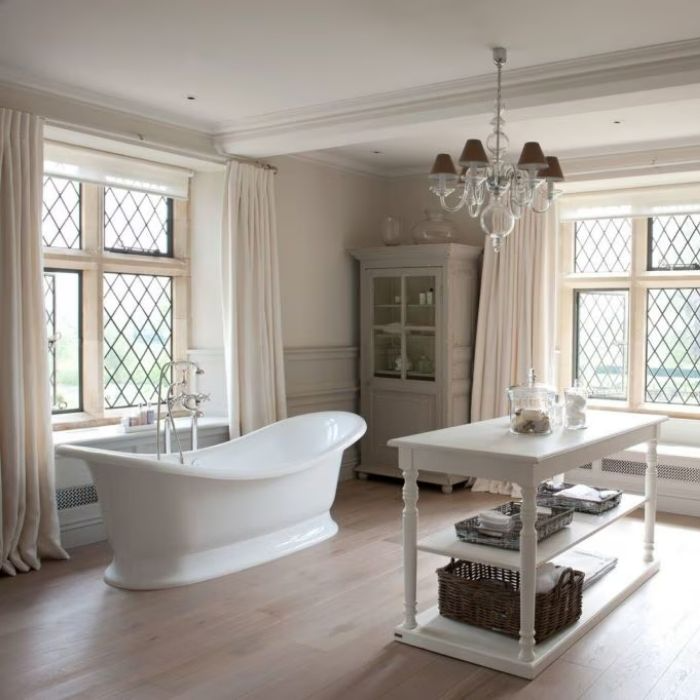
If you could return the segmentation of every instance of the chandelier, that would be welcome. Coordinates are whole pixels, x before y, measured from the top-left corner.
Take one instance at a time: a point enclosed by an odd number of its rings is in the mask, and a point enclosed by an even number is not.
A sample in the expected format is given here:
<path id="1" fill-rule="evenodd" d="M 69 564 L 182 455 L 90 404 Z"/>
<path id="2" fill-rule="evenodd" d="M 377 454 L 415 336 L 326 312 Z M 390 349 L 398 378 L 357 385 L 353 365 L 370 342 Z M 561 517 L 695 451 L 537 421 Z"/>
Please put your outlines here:
<path id="1" fill-rule="evenodd" d="M 439 198 L 442 208 L 449 212 L 455 212 L 465 207 L 471 217 L 480 217 L 480 225 L 497 253 L 502 247 L 504 242 L 525 210 L 530 209 L 537 213 L 544 213 L 560 193 L 553 184 L 565 180 L 557 157 L 544 155 L 538 142 L 525 142 L 516 165 L 505 159 L 509 141 L 504 131 L 502 92 L 502 70 L 507 55 L 505 47 L 493 48 L 493 59 L 497 69 L 497 89 L 495 115 L 490 123 L 494 128 L 486 140 L 486 151 L 480 139 L 468 139 L 458 162 L 462 169 L 458 173 L 451 156 L 445 152 L 437 155 L 430 174 L 430 190 Z"/>

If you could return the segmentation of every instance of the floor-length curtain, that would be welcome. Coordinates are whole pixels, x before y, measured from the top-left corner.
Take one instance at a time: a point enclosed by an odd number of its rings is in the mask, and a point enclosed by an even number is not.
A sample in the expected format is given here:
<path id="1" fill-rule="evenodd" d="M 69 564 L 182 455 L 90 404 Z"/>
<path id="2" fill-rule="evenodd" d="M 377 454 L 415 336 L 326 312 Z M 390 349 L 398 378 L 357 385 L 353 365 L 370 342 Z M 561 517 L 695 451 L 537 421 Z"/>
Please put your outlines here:
<path id="1" fill-rule="evenodd" d="M 55 494 L 54 461 L 49 390 L 48 349 L 43 294 L 41 219 L 43 162 L 42 122 L 33 115 L 0 108 L 0 294 L 0 469 L 0 572 L 11 575 L 39 568 L 43 557 L 67 558 L 65 551 L 61 548 Z"/>
<path id="2" fill-rule="evenodd" d="M 274 170 L 233 161 L 227 165 L 222 233 L 223 318 L 229 424 L 232 438 L 286 417 L 286 409 L 280 303 L 274 180 Z"/>
<path id="3" fill-rule="evenodd" d="M 553 209 L 545 214 L 525 212 L 499 253 L 494 253 L 487 239 L 485 249 L 476 336 L 471 414 L 473 422 L 505 415 L 507 411 L 506 387 L 526 381 L 528 368 L 533 367 L 540 382 L 554 381 L 554 329 L 556 309 L 556 216 Z M 472 490 L 509 494 L 515 493 L 510 483 L 477 479 Z"/>

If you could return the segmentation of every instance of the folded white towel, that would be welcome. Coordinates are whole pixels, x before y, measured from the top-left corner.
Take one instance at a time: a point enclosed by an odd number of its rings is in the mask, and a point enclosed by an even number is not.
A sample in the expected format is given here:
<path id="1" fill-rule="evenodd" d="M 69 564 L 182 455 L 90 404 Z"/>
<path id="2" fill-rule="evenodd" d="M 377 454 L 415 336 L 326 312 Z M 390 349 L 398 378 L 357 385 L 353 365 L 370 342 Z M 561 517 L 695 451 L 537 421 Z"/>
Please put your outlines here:
<path id="1" fill-rule="evenodd" d="M 595 502 L 600 502 L 618 493 L 614 490 L 600 491 L 592 487 L 581 484 L 577 484 L 569 488 L 559 491 L 554 494 L 555 497 L 570 498 Z"/>
<path id="2" fill-rule="evenodd" d="M 478 514 L 479 521 L 478 525 L 479 529 L 489 530 L 499 532 L 508 532 L 512 530 L 515 524 L 515 517 L 507 515 L 498 511 L 492 510 L 483 511 Z"/>
<path id="3" fill-rule="evenodd" d="M 552 590 L 558 582 L 564 569 L 564 567 L 557 566 L 550 562 L 549 562 L 542 565 L 537 571 L 536 588 L 536 593 L 546 593 Z"/>

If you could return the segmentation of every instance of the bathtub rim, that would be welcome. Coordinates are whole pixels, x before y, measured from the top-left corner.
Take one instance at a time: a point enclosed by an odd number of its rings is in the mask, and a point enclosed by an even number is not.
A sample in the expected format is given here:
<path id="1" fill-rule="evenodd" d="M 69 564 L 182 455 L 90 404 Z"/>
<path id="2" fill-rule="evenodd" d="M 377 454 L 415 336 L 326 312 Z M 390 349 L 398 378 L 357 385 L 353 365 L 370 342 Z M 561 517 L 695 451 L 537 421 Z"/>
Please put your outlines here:
<path id="1" fill-rule="evenodd" d="M 355 425 L 353 430 L 348 430 L 341 440 L 332 444 L 321 452 L 310 457 L 302 457 L 297 460 L 276 464 L 273 468 L 254 473 L 237 473 L 233 470 L 223 471 L 196 464 L 181 464 L 171 461 L 158 461 L 154 453 L 137 454 L 81 445 L 65 444 L 55 446 L 56 455 L 81 459 L 91 466 L 117 468 L 147 469 L 152 472 L 176 476 L 204 478 L 219 480 L 257 480 L 277 478 L 310 468 L 319 461 L 338 451 L 343 451 L 359 440 L 366 433 L 367 425 L 363 418 L 357 414 L 345 411 L 322 411 L 298 415 L 282 420 L 228 441 L 194 451 L 184 452 L 185 456 L 220 451 L 222 447 L 244 440 L 256 438 L 265 432 L 278 429 L 281 423 L 307 422 L 311 419 L 343 416 L 346 420 L 350 419 Z"/>

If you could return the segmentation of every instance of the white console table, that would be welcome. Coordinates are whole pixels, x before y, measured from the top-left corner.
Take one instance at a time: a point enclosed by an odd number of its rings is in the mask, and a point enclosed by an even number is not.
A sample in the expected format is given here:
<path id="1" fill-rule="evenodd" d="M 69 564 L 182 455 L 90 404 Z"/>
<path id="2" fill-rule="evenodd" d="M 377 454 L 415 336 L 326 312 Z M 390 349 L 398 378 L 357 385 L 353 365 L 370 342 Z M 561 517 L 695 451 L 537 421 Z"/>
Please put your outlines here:
<path id="1" fill-rule="evenodd" d="M 508 419 L 500 418 L 390 440 L 389 445 L 399 448 L 399 465 L 404 477 L 403 539 L 405 588 L 405 620 L 395 631 L 397 641 L 527 678 L 534 678 L 585 633 L 660 569 L 654 554 L 654 531 L 656 504 L 657 448 L 660 424 L 666 420 L 666 416 L 600 411 L 589 411 L 587 429 L 578 431 L 558 430 L 547 436 L 515 435 L 508 433 Z M 417 471 L 443 472 L 514 482 L 522 488 L 522 520 L 520 552 L 461 542 L 450 527 L 418 541 L 417 532 L 418 498 Z M 520 571 L 521 626 L 519 640 L 441 617 L 436 606 L 417 615 L 416 580 L 418 550 Z M 573 524 L 538 544 L 535 526 L 537 485 L 543 480 L 643 442 L 647 442 L 645 496 L 624 495 L 620 506 L 599 516 L 576 513 Z M 579 621 L 536 646 L 534 636 L 536 568 L 593 535 L 596 549 L 607 549 L 619 559 L 616 568 L 584 592 L 583 613 Z M 646 509 L 639 547 L 630 542 L 630 529 L 614 523 L 642 505 Z"/>

